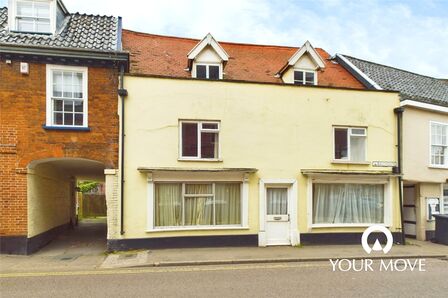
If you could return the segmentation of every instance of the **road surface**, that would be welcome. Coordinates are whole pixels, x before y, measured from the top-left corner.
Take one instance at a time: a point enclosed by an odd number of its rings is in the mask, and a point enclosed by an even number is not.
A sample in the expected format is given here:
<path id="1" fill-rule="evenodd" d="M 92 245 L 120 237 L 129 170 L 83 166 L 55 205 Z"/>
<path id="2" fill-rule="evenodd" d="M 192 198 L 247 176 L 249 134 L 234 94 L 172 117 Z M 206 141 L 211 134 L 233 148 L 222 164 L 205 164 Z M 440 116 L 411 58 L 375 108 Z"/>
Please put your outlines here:
<path id="1" fill-rule="evenodd" d="M 162 267 L 92 271 L 13 273 L 0 275 L 0 298 L 13 297 L 352 297 L 356 296 L 371 297 L 448 297 L 448 260 L 426 259 L 426 272 L 353 272 L 333 272 L 330 262 L 233 265 L 186 267 Z"/>

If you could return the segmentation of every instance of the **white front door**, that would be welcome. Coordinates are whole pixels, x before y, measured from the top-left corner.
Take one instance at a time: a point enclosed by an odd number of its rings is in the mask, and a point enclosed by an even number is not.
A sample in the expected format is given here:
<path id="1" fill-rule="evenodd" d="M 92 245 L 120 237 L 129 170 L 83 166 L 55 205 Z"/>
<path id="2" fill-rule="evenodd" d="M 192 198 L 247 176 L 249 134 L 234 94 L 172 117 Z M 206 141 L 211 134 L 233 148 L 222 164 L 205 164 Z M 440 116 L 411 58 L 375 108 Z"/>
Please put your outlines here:
<path id="1" fill-rule="evenodd" d="M 290 235 L 289 192 L 287 187 L 266 187 L 265 195 L 266 203 L 266 215 L 265 217 L 266 221 L 265 225 L 266 237 L 266 245 L 290 245 L 291 243 Z"/>

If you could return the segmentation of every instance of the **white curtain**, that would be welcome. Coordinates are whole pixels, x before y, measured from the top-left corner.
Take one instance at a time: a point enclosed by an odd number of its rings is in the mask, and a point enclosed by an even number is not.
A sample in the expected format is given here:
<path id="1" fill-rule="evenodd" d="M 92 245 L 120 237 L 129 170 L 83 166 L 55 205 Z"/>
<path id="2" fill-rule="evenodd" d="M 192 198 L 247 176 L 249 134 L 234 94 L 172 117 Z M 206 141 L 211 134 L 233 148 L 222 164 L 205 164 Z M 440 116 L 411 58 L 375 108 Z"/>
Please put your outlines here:
<path id="1" fill-rule="evenodd" d="M 213 198 L 212 193 L 213 193 L 211 184 L 185 184 L 185 193 L 190 195 L 194 194 L 196 196 L 185 196 L 185 225 L 213 225 Z"/>
<path id="2" fill-rule="evenodd" d="M 384 216 L 384 185 L 368 184 L 314 184 L 313 205 L 313 223 L 382 223 Z"/>
<path id="3" fill-rule="evenodd" d="M 288 189 L 286 188 L 267 188 L 266 190 L 267 210 L 267 214 L 270 215 L 282 215 L 287 214 L 287 195 Z"/>
<path id="4" fill-rule="evenodd" d="M 182 225 L 182 189 L 181 184 L 165 183 L 161 184 L 155 184 L 155 226 L 178 226 Z"/>
<path id="5" fill-rule="evenodd" d="M 240 224 L 241 222 L 241 197 L 240 193 L 241 185 L 238 183 L 217 183 L 215 186 L 215 201 L 216 223 L 217 225 Z"/>
<path id="6" fill-rule="evenodd" d="M 350 156 L 351 154 L 350 160 L 353 161 L 365 161 L 365 137 L 355 136 L 351 136 L 350 139 Z"/>

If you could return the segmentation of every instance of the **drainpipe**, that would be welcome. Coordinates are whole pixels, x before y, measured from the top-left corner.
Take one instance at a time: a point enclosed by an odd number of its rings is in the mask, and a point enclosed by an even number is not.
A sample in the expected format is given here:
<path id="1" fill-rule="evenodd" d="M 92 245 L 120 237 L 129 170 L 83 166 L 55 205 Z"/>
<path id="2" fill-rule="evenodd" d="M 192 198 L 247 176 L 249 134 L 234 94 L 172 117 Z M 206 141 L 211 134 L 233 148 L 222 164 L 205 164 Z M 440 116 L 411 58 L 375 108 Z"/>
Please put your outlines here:
<path id="1" fill-rule="evenodd" d="M 400 210 L 402 241 L 402 245 L 406 245 L 405 237 L 404 224 L 404 220 L 403 213 L 404 215 L 403 206 L 403 191 L 402 186 L 403 188 L 402 177 L 402 120 L 404 109 L 403 107 L 394 108 L 394 112 L 397 116 L 397 150 L 398 164 L 394 172 L 400 175 L 398 176 L 399 192 Z"/>
<path id="2" fill-rule="evenodd" d="M 120 234 L 123 235 L 124 233 L 124 226 L 123 222 L 124 218 L 124 181 L 125 183 L 124 176 L 124 148 L 125 150 L 124 141 L 125 135 L 124 131 L 125 127 L 125 107 L 124 100 L 128 93 L 126 89 L 124 89 L 124 65 L 120 66 L 119 82 L 119 86 L 118 93 L 120 97 L 121 105 L 121 161 L 120 166 L 121 174 L 120 172 L 121 181 L 121 185 L 120 189 L 121 193 L 120 198 Z"/>

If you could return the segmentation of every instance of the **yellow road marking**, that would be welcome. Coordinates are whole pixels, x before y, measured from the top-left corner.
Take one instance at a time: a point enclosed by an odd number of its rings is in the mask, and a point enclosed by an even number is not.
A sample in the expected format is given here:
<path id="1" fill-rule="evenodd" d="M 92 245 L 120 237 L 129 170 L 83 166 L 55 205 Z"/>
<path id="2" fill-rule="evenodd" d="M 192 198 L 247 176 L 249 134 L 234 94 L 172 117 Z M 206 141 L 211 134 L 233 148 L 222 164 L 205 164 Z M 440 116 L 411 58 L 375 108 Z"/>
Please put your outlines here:
<path id="1" fill-rule="evenodd" d="M 0 274 L 0 278 L 29 277 L 67 276 L 100 275 L 128 274 L 149 273 L 159 273 L 182 272 L 192 272 L 215 271 L 245 270 L 256 269 L 280 269 L 289 268 L 312 267 L 324 267 L 331 266 L 328 264 L 300 264 L 274 264 L 252 265 L 239 265 L 217 266 L 207 267 L 209 266 L 199 267 L 166 267 L 164 268 L 158 267 L 131 269 L 116 269 L 98 270 L 76 271 L 46 272 L 9 273 Z"/>

